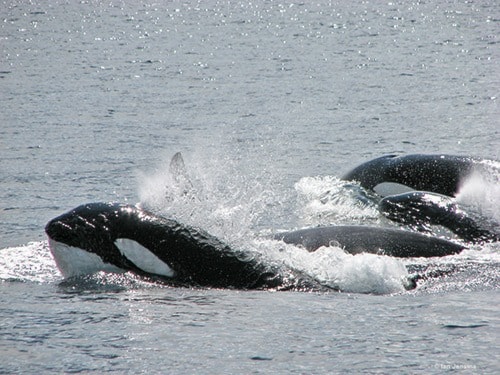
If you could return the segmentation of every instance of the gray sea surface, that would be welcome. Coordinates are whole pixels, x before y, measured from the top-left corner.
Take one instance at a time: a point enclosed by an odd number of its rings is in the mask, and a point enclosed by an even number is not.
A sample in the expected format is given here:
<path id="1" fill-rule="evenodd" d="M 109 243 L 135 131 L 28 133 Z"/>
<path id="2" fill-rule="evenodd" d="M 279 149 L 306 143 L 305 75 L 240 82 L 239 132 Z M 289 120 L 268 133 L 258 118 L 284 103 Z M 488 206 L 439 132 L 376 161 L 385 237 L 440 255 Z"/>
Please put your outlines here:
<path id="1" fill-rule="evenodd" d="M 381 256 L 348 256 L 337 249 L 325 250 L 314 258 L 288 247 L 285 261 L 308 270 L 313 276 L 337 283 L 343 292 L 313 293 L 172 288 L 129 275 L 100 274 L 64 281 L 51 257 L 43 228 L 48 220 L 82 203 L 102 201 L 141 202 L 165 215 L 202 228 L 232 244 L 242 245 L 275 256 L 279 251 L 259 236 L 285 229 L 340 223 L 387 225 L 369 208 L 358 206 L 342 195 L 339 177 L 361 162 L 386 154 L 447 153 L 500 161 L 499 61 L 500 9 L 499 1 L 317 1 L 313 2 L 237 1 L 0 1 L 0 374 L 104 373 L 197 374 L 273 373 L 286 374 L 378 373 L 383 374 L 499 374 L 500 247 L 498 243 L 477 245 L 457 255 L 441 258 L 400 260 Z M 489 181 L 470 181 L 459 196 L 496 220 L 500 220 L 500 176 L 493 173 Z M 187 169 L 200 199 L 189 201 L 170 196 L 169 159 L 181 150 Z M 436 276 L 420 281 L 415 290 L 405 291 L 398 278 L 414 271 Z"/>

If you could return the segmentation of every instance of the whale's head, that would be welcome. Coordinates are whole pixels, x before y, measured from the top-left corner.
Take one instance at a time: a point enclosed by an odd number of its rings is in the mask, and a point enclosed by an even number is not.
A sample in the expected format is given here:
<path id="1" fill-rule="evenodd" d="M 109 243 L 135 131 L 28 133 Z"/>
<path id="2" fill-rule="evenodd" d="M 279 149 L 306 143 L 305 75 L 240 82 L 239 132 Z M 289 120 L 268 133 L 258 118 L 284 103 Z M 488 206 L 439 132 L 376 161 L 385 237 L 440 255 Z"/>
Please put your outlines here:
<path id="1" fill-rule="evenodd" d="M 461 156 L 437 154 L 411 154 L 409 155 L 387 155 L 362 163 L 342 177 L 343 180 L 352 180 L 357 182 L 366 189 L 374 190 L 377 185 L 384 183 L 395 183 L 406 186 L 412 190 L 427 191 L 446 195 L 450 197 L 455 197 L 463 183 L 479 166 L 476 159 Z"/>
<path id="2" fill-rule="evenodd" d="M 169 277 L 173 277 L 175 273 L 170 266 L 157 256 L 157 250 L 149 246 L 151 237 L 156 237 L 158 225 L 154 226 L 154 217 L 135 206 L 112 203 L 88 203 L 80 206 L 49 221 L 45 228 L 49 241 L 49 247 L 59 269 L 64 277 L 69 277 L 101 271 L 122 272 L 130 270 L 140 273 L 145 273 Z M 147 222 L 153 222 L 146 233 L 141 229 Z"/>
<path id="3" fill-rule="evenodd" d="M 79 206 L 49 221 L 44 229 L 50 240 L 60 242 L 70 246 L 74 246 L 91 251 L 95 248 L 112 239 L 115 233 L 113 230 L 125 210 L 132 210 L 132 207 L 109 203 L 92 203 Z"/>

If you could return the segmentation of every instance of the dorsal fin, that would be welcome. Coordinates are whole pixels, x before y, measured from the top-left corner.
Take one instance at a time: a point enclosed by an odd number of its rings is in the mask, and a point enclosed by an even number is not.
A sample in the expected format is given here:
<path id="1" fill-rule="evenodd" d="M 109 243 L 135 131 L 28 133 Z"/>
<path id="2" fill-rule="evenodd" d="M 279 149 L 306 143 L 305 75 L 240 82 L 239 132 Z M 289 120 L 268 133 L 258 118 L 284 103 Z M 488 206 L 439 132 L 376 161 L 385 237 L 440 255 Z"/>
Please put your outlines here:
<path id="1" fill-rule="evenodd" d="M 187 172 L 183 158 L 181 152 L 176 152 L 178 153 L 175 153 L 171 160 L 170 164 L 169 169 L 170 172 L 177 182 L 179 182 L 179 179 L 189 180 L 187 177 Z"/>
<path id="2" fill-rule="evenodd" d="M 169 171 L 172 176 L 175 183 L 179 191 L 182 196 L 193 195 L 194 187 L 188 175 L 181 152 L 175 153 L 170 162 Z"/>

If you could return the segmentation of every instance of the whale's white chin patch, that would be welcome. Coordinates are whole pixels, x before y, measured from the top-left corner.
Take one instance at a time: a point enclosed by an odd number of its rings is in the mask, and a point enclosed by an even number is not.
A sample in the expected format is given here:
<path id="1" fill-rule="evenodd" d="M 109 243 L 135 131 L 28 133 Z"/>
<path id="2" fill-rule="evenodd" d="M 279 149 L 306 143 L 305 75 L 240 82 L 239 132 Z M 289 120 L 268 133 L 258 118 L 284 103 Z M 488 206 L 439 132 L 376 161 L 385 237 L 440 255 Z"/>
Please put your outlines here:
<path id="1" fill-rule="evenodd" d="M 65 278 L 81 275 L 89 275 L 101 271 L 119 273 L 123 273 L 125 271 L 111 264 L 103 262 L 101 258 L 97 255 L 76 247 L 73 247 L 49 238 L 49 244 L 50 250 L 60 271 Z"/>
<path id="2" fill-rule="evenodd" d="M 168 277 L 175 277 L 175 271 L 173 270 L 165 263 L 148 249 L 137 242 L 133 240 L 125 238 L 118 238 L 114 243 L 121 253 L 124 256 L 137 267 L 147 273 Z"/>

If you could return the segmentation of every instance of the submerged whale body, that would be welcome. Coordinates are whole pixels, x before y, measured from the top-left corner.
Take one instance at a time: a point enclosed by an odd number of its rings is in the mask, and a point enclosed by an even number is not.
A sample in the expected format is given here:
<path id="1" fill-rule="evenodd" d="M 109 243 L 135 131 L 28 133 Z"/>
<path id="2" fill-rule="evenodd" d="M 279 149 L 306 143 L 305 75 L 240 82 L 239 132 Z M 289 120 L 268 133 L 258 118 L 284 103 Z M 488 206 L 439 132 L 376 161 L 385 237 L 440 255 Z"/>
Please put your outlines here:
<path id="1" fill-rule="evenodd" d="M 386 218 L 403 224 L 412 226 L 418 229 L 430 225 L 439 225 L 447 228 L 464 240 L 474 243 L 500 240 L 500 225 L 484 218 L 475 217 L 460 207 L 453 198 L 446 196 L 429 192 L 415 191 L 407 193 L 389 196 L 382 199 L 379 203 L 379 210 Z"/>
<path id="2" fill-rule="evenodd" d="M 341 226 L 332 226 L 311 228 L 277 234 L 274 238 L 290 244 L 299 245 L 310 251 L 314 251 L 323 246 L 340 246 L 348 253 L 355 254 L 364 252 L 399 257 L 431 257 L 444 256 L 459 253 L 465 248 L 461 245 L 442 239 L 428 236 L 418 233 L 396 229 L 356 225 L 343 225 Z"/>
<path id="3" fill-rule="evenodd" d="M 63 276 L 67 277 L 104 271 L 120 272 L 131 271 L 139 275 L 154 276 L 176 285 L 248 289 L 277 289 L 284 290 L 295 289 L 320 290 L 326 288 L 313 279 L 293 270 L 267 264 L 260 260 L 257 256 L 235 251 L 221 241 L 205 232 L 157 215 L 132 205 L 109 203 L 92 203 L 82 205 L 50 221 L 45 229 L 48 236 L 50 249 Z"/>
<path id="4" fill-rule="evenodd" d="M 372 190 L 378 185 L 385 182 L 389 182 L 401 184 L 416 190 L 428 191 L 450 196 L 455 196 L 464 180 L 474 172 L 482 168 L 479 160 L 470 157 L 451 155 L 442 155 L 413 154 L 404 156 L 388 155 L 371 160 L 356 167 L 342 177 L 343 180 L 359 182 L 362 187 Z"/>

